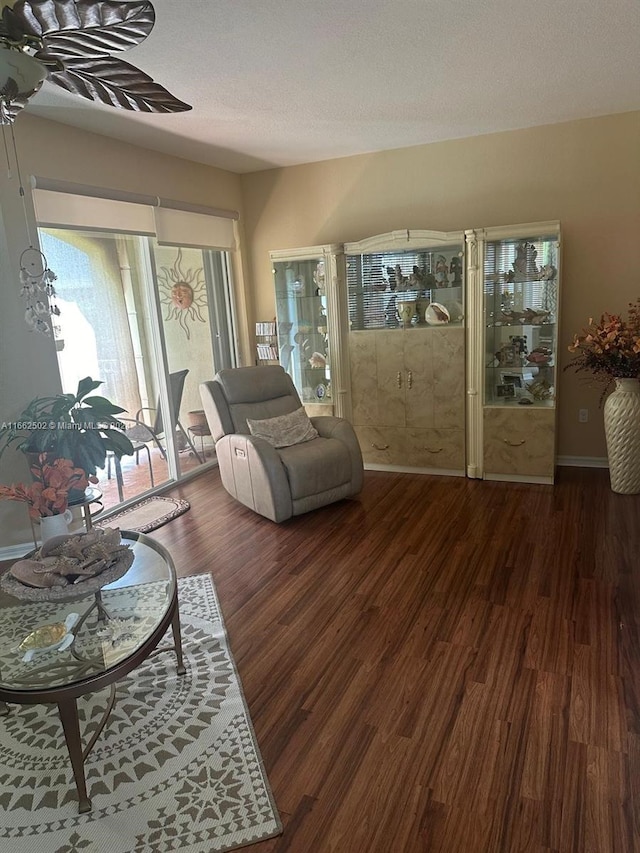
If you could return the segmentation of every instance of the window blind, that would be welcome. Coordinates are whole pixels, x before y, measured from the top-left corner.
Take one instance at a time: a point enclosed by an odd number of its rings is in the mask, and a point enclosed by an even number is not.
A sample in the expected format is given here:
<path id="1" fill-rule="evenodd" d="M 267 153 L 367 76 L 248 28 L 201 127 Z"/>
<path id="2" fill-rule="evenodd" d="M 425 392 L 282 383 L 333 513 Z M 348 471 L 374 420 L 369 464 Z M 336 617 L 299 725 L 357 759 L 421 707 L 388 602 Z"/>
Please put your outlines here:
<path id="1" fill-rule="evenodd" d="M 194 212 L 158 207 L 154 207 L 152 211 L 155 224 L 155 231 L 159 245 L 175 245 L 222 250 L 230 250 L 235 248 L 234 228 L 232 219 L 210 216 Z"/>
<path id="2" fill-rule="evenodd" d="M 34 206 L 38 223 L 42 227 L 62 227 L 150 235 L 156 235 L 161 245 L 177 245 L 226 251 L 235 249 L 234 220 L 239 219 L 237 211 L 206 207 L 172 200 L 77 184 L 67 184 L 49 179 L 34 177 L 32 181 Z"/>
<path id="3" fill-rule="evenodd" d="M 58 227 L 112 231 L 125 233 L 155 235 L 155 226 L 152 207 L 133 203 L 39 189 L 33 189 L 33 198 L 37 221 L 40 227 Z"/>

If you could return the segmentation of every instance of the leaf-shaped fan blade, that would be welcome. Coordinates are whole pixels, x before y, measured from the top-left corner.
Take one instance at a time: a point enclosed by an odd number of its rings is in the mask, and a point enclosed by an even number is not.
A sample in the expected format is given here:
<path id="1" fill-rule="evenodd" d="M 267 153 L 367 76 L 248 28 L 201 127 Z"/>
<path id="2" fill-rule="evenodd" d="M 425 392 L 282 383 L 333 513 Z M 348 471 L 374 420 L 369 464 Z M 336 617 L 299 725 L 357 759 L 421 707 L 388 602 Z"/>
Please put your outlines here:
<path id="1" fill-rule="evenodd" d="M 75 94 L 119 108 L 136 111 L 166 113 L 190 110 L 191 106 L 177 99 L 145 73 L 116 57 L 106 56 L 95 56 L 84 58 L 69 58 L 64 60 L 65 71 L 50 71 L 48 80 Z"/>
<path id="2" fill-rule="evenodd" d="M 21 43 L 22 39 L 25 34 L 23 30 L 23 25 L 20 19 L 15 14 L 13 10 L 8 6 L 4 6 L 2 9 L 2 28 L 10 40 L 18 44 Z"/>
<path id="3" fill-rule="evenodd" d="M 85 55 L 98 55 L 125 50 L 143 41 L 153 28 L 155 20 L 154 8 L 148 0 L 136 2 L 120 2 L 116 0 L 20 0 L 13 7 L 13 21 L 27 34 L 41 38 L 48 56 Z"/>

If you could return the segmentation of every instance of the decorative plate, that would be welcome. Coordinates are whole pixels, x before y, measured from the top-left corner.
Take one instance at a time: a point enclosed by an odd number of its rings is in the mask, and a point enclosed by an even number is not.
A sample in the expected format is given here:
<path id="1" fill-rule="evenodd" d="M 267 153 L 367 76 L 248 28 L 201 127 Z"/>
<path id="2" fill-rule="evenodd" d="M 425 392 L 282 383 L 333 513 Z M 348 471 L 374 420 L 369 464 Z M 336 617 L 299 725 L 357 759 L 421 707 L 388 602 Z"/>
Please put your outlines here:
<path id="1" fill-rule="evenodd" d="M 130 549 L 123 552 L 115 563 L 100 574 L 82 581 L 62 587 L 36 588 L 23 584 L 7 571 L 0 577 L 0 588 L 10 595 L 20 600 L 33 601 L 69 601 L 85 597 L 100 590 L 105 586 L 123 577 L 131 566 L 134 560 L 134 553 Z"/>

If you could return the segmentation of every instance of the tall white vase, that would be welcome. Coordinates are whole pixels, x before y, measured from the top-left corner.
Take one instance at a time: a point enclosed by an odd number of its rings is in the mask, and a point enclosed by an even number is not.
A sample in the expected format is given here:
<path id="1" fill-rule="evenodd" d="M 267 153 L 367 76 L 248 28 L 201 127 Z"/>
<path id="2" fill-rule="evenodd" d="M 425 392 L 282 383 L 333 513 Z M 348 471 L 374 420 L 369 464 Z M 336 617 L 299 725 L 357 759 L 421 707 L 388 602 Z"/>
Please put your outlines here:
<path id="1" fill-rule="evenodd" d="M 616 379 L 616 388 L 606 399 L 604 407 L 604 422 L 608 456 L 611 488 L 614 492 L 622 494 L 633 494 L 640 493 L 640 382 L 635 378 Z"/>
<path id="2" fill-rule="evenodd" d="M 43 543 L 54 536 L 69 534 L 68 523 L 72 521 L 73 516 L 70 510 L 66 510 L 63 514 L 41 517 L 40 520 L 40 535 Z"/>

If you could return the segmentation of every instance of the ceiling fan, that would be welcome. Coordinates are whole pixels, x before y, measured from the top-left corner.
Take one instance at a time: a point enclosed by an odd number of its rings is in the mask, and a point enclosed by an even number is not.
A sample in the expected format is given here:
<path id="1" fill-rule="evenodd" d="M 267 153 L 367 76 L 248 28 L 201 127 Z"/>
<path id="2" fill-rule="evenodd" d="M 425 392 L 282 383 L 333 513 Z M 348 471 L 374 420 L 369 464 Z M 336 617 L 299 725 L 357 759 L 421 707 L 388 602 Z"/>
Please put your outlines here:
<path id="1" fill-rule="evenodd" d="M 121 109 L 160 113 L 179 112 L 191 109 L 190 105 L 177 99 L 144 72 L 111 54 L 125 50 L 143 41 L 151 31 L 155 22 L 154 7 L 148 0 L 19 0 L 11 6 L 3 6 L 0 22 L 0 124 L 12 124 L 17 115 L 40 88 L 45 79 L 76 95 Z"/>

